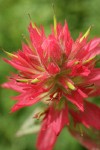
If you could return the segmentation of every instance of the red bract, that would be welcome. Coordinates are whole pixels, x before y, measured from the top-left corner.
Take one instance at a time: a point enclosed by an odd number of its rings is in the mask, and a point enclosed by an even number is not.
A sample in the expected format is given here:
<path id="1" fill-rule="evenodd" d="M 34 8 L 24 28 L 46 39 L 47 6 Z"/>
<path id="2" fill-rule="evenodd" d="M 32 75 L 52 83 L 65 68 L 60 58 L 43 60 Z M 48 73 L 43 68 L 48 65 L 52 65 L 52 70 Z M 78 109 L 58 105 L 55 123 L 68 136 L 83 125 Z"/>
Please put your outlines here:
<path id="1" fill-rule="evenodd" d="M 70 126 L 70 118 L 74 118 L 73 119 L 75 123 L 81 123 L 88 128 L 92 126 L 93 127 L 100 131 L 100 119 L 98 119 L 100 116 L 100 108 L 84 100 L 92 96 L 100 95 L 100 68 L 95 68 L 96 63 L 95 59 L 96 55 L 100 54 L 100 38 L 95 38 L 89 41 L 88 40 L 90 29 L 90 27 L 84 35 L 81 35 L 74 41 L 71 36 L 68 27 L 67 23 L 65 22 L 64 26 L 57 24 L 54 18 L 54 27 L 51 34 L 46 37 L 43 27 L 38 28 L 37 26 L 30 23 L 29 29 L 30 35 L 30 42 L 22 45 L 22 49 L 17 52 L 13 54 L 6 52 L 11 59 L 9 60 L 5 59 L 5 61 L 11 65 L 19 71 L 18 75 L 14 75 L 9 78 L 9 82 L 3 84 L 4 87 L 19 91 L 20 95 L 13 98 L 17 100 L 17 102 L 12 109 L 13 112 L 23 107 L 32 105 L 40 101 L 48 106 L 43 114 L 44 116 L 42 127 L 38 139 L 37 146 L 38 150 L 52 150 L 52 149 L 57 137 L 64 126 Z"/>

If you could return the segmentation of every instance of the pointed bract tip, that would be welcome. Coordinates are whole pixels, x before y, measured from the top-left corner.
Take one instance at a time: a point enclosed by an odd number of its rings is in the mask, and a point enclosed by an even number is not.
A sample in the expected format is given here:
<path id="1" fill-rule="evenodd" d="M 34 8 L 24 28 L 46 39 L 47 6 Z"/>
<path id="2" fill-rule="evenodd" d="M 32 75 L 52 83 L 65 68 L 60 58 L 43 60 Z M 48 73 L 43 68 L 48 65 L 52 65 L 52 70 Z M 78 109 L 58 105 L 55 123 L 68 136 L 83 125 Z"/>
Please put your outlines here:
<path id="1" fill-rule="evenodd" d="M 27 83 L 29 82 L 34 84 L 40 81 L 39 80 L 39 79 L 36 78 L 32 80 L 30 79 L 19 79 L 15 80 L 18 82 Z"/>
<path id="2" fill-rule="evenodd" d="M 91 25 L 82 37 L 81 36 L 80 42 L 84 41 L 82 40 L 86 38 L 87 38 L 91 30 L 92 26 Z"/>
<path id="3" fill-rule="evenodd" d="M 8 52 L 3 49 L 2 48 L 3 51 L 8 57 L 13 58 L 13 57 L 18 58 L 18 56 L 9 52 Z"/>
<path id="4" fill-rule="evenodd" d="M 54 32 L 56 36 L 57 34 L 57 20 L 55 15 L 55 13 L 53 17 L 54 21 Z"/>
<path id="5" fill-rule="evenodd" d="M 31 22 L 32 26 L 37 32 L 39 35 L 41 34 L 39 30 L 39 29 L 35 23 Z"/>
<path id="6" fill-rule="evenodd" d="M 57 21 L 55 13 L 55 6 L 53 1 L 52 3 L 53 15 L 54 27 L 54 33 L 56 37 L 57 35 Z"/>

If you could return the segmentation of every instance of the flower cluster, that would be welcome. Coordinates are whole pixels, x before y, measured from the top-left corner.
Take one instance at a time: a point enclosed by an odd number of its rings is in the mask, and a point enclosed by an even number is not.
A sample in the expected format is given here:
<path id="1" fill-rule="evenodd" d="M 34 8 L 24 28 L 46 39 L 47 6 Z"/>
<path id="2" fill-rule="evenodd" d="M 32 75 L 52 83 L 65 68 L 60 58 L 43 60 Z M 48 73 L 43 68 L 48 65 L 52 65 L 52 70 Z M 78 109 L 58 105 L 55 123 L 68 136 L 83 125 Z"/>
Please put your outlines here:
<path id="1" fill-rule="evenodd" d="M 71 120 L 73 119 L 74 124 L 81 123 L 87 128 L 91 127 L 97 129 L 95 130 L 100 130 L 100 108 L 86 100 L 88 97 L 99 96 L 100 94 L 100 68 L 96 68 L 96 61 L 95 57 L 100 54 L 100 38 L 95 38 L 89 41 L 88 38 L 90 32 L 91 26 L 84 35 L 80 34 L 78 38 L 75 41 L 71 36 L 68 27 L 67 23 L 65 22 L 64 26 L 56 22 L 56 19 L 54 15 L 54 26 L 50 35 L 46 36 L 43 27 L 38 28 L 34 23 L 30 23 L 29 27 L 30 39 L 30 43 L 28 40 L 28 44 L 22 44 L 22 50 L 19 50 L 13 54 L 6 52 L 10 58 L 4 60 L 18 70 L 18 74 L 15 74 L 10 77 L 8 82 L 3 84 L 4 87 L 12 89 L 21 93 L 13 99 L 17 100 L 17 102 L 12 109 L 12 113 L 13 112 L 23 107 L 28 106 L 34 105 L 40 101 L 46 105 L 45 110 L 36 115 L 38 118 L 43 115 L 42 126 L 40 132 L 38 136 L 37 145 L 37 150 L 52 150 L 57 137 L 61 131 L 64 126 L 70 127 Z"/>

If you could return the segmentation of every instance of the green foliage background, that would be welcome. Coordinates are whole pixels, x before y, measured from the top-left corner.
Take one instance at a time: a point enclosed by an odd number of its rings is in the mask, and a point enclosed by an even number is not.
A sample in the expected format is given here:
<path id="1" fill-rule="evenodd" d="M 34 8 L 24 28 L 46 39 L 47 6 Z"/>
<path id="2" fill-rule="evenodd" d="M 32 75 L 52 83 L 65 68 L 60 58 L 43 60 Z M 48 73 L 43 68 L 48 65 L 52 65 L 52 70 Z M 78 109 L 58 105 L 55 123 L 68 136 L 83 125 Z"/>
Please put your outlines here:
<path id="1" fill-rule="evenodd" d="M 53 22 L 52 0 L 26 0 L 28 1 L 22 0 L 9 0 L 3 1 L 5 0 L 0 0 L 0 46 L 10 52 L 15 51 L 16 51 L 20 48 L 21 50 L 21 42 L 23 41 L 22 34 L 28 36 L 28 32 L 27 28 L 29 24 L 30 20 L 27 14 L 29 13 L 30 14 L 33 21 L 34 23 L 35 21 L 38 26 L 42 24 L 45 28 L 47 34 L 50 33 L 50 26 Z M 0 150 L 36 150 L 35 146 L 36 138 L 37 135 L 33 134 L 18 138 L 15 137 L 15 134 L 23 122 L 31 113 L 34 108 L 34 106 L 28 108 L 24 108 L 21 110 L 12 114 L 9 113 L 11 108 L 15 102 L 11 100 L 11 97 L 15 95 L 16 93 L 10 90 L 0 88 Z M 96 36 L 100 36 L 100 1 L 98 0 L 55 0 L 54 2 L 56 15 L 58 21 L 64 23 L 65 18 L 69 24 L 69 28 L 73 37 L 76 38 L 80 32 L 85 32 L 90 25 L 93 25 L 93 28 L 91 32 L 91 37 Z M 70 136 L 70 135 L 65 128 L 59 137 L 54 149 L 55 150 L 66 150 L 70 148 L 70 150 L 85 150 L 75 139 Z M 1 84 L 6 81 L 6 76 L 9 76 L 11 72 L 15 71 L 14 69 L 7 64 L 2 60 L 2 57 L 6 57 L 4 53 L 0 50 L 0 84 Z"/>

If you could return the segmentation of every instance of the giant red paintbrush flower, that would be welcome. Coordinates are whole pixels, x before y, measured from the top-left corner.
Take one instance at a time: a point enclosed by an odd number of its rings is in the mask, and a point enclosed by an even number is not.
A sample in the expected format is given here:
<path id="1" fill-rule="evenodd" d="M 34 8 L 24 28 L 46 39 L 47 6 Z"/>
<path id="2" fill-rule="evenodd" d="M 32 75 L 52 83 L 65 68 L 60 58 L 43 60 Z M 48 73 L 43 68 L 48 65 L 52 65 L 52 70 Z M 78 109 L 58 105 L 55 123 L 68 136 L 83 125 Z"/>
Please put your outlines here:
<path id="1" fill-rule="evenodd" d="M 41 117 L 39 116 L 44 115 L 42 126 L 40 133 L 38 137 L 37 146 L 38 150 L 52 150 L 54 143 L 62 128 L 66 125 L 70 126 L 70 118 L 74 118 L 73 119 L 75 123 L 81 123 L 88 128 L 89 127 L 93 127 L 100 131 L 100 119 L 98 119 L 100 115 L 100 108 L 83 99 L 93 96 L 100 95 L 100 69 L 95 67 L 96 61 L 95 59 L 96 55 L 100 54 L 100 38 L 95 38 L 89 41 L 88 40 L 88 36 L 90 31 L 90 27 L 84 35 L 81 34 L 75 41 L 71 37 L 66 21 L 64 26 L 56 23 L 56 20 L 54 16 L 54 27 L 51 34 L 47 38 L 46 36 L 43 27 L 39 28 L 35 25 L 31 23 L 29 27 L 30 37 L 30 42 L 22 45 L 22 49 L 17 52 L 13 54 L 6 52 L 11 59 L 9 60 L 5 59 L 5 61 L 11 65 L 19 71 L 19 73 L 9 78 L 9 82 L 3 84 L 4 87 L 19 91 L 20 95 L 13 98 L 18 101 L 12 109 L 12 113 L 13 112 L 23 107 L 32 105 L 40 101 L 46 104 L 47 107 L 43 113 L 35 115 L 37 117 Z"/>

